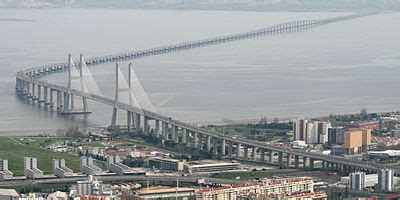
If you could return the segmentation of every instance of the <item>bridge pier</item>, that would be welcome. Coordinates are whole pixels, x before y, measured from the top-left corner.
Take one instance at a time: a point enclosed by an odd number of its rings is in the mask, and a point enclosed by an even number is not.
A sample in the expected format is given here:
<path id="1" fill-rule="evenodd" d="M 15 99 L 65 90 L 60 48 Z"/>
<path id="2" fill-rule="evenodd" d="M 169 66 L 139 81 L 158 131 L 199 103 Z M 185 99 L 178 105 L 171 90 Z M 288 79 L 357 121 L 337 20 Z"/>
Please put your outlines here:
<path id="1" fill-rule="evenodd" d="M 155 133 L 156 137 L 159 137 L 160 133 L 160 121 L 159 120 L 155 120 Z"/>
<path id="2" fill-rule="evenodd" d="M 143 127 L 144 125 L 143 130 L 144 134 L 147 134 L 145 135 L 149 134 L 149 117 L 145 116 L 144 117 L 143 124 L 144 122 Z"/>
<path id="3" fill-rule="evenodd" d="M 211 136 L 207 135 L 206 138 L 207 136 L 206 141 L 206 151 L 209 152 L 211 151 Z"/>
<path id="4" fill-rule="evenodd" d="M 134 122 L 134 126 L 136 131 L 139 132 L 141 131 L 141 115 L 137 113 L 134 114 L 135 117 Z"/>
<path id="5" fill-rule="evenodd" d="M 228 141 L 228 158 L 231 159 L 232 159 L 233 153 L 233 142 L 232 141 Z"/>
<path id="6" fill-rule="evenodd" d="M 58 90 L 57 90 L 56 94 L 57 100 L 57 109 L 60 110 L 61 110 L 63 105 L 62 104 L 63 100 L 62 99 L 62 92 Z"/>
<path id="7" fill-rule="evenodd" d="M 257 150 L 259 148 L 255 147 L 252 147 L 252 160 L 256 161 L 254 160 L 256 160 Z"/>
<path id="8" fill-rule="evenodd" d="M 248 160 L 248 146 L 244 145 L 243 144 L 244 151 L 243 158 L 244 160 Z"/>
<path id="9" fill-rule="evenodd" d="M 212 140 L 213 144 L 212 151 L 213 151 L 213 155 L 216 156 L 218 155 L 218 142 L 217 138 L 213 138 Z"/>
<path id="10" fill-rule="evenodd" d="M 36 91 L 35 92 L 36 85 L 32 83 L 32 99 L 33 101 L 37 100 Z"/>
<path id="11" fill-rule="evenodd" d="M 294 158 L 294 166 L 297 170 L 299 167 L 299 155 L 295 155 Z"/>
<path id="12" fill-rule="evenodd" d="M 195 149 L 199 149 L 198 144 L 198 133 L 197 132 L 193 132 L 193 148 Z"/>
<path id="13" fill-rule="evenodd" d="M 237 143 L 236 154 L 236 156 L 239 160 L 240 158 L 241 144 L 239 143 Z"/>
<path id="14" fill-rule="evenodd" d="M 261 162 L 265 162 L 265 149 L 261 148 L 260 151 L 260 160 Z"/>
<path id="15" fill-rule="evenodd" d="M 164 136 L 164 140 L 168 140 L 169 139 L 168 134 L 168 124 L 166 122 L 162 121 L 162 133 Z"/>
<path id="16" fill-rule="evenodd" d="M 283 153 L 282 152 L 278 152 L 278 164 L 279 168 L 283 169 L 281 168 L 285 167 L 283 165 Z"/>
<path id="17" fill-rule="evenodd" d="M 221 139 L 221 155 L 224 156 L 226 155 L 226 140 L 225 139 Z"/>

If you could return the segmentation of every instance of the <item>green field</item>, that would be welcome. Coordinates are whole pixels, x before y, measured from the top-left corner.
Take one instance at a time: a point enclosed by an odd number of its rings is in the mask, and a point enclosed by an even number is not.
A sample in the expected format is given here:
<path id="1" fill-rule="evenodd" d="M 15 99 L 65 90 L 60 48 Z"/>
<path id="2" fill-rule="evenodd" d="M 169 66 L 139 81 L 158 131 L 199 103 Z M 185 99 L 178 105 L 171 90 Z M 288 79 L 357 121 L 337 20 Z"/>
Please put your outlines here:
<path id="1" fill-rule="evenodd" d="M 38 160 L 38 168 L 44 171 L 45 175 L 46 174 L 52 173 L 52 159 L 57 158 L 65 158 L 67 167 L 68 167 L 75 171 L 79 171 L 79 158 L 70 154 L 66 152 L 54 152 L 40 147 L 57 141 L 64 140 L 64 138 L 57 138 L 35 137 L 0 137 L 0 159 L 8 159 L 9 165 L 9 170 L 13 172 L 17 176 L 23 175 L 23 169 L 24 171 L 23 163 L 24 165 L 23 158 L 26 157 L 36 157 Z"/>
<path id="2" fill-rule="evenodd" d="M 240 171 L 226 172 L 222 172 L 218 174 L 213 175 L 214 178 L 233 179 L 237 178 L 235 177 L 240 177 L 240 179 L 245 179 L 245 180 L 249 179 L 262 178 L 266 178 L 274 176 L 278 176 L 287 175 L 294 172 L 298 172 L 298 170 L 294 169 L 265 169 L 267 170 L 247 171 Z"/>

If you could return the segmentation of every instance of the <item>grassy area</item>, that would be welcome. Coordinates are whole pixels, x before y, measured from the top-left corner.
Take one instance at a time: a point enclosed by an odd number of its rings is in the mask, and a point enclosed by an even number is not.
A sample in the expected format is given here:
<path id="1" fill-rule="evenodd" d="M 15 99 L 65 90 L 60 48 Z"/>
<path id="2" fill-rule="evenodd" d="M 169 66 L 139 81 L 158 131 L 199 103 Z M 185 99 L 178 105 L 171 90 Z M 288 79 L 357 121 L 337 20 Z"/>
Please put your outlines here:
<path id="1" fill-rule="evenodd" d="M 38 160 L 38 168 L 44 171 L 45 175 L 46 174 L 52 173 L 52 159 L 57 158 L 64 158 L 68 167 L 75 171 L 79 171 L 79 158 L 76 157 L 66 152 L 54 152 L 40 147 L 57 141 L 64 140 L 64 139 L 59 138 L 31 137 L 0 137 L 0 159 L 8 159 L 9 164 L 9 168 L 16 176 L 23 175 L 24 166 L 23 157 L 36 157 Z"/>
<path id="2" fill-rule="evenodd" d="M 279 175 L 284 175 L 288 173 L 296 172 L 298 170 L 294 169 L 265 169 L 267 170 L 247 171 L 240 171 L 226 172 L 222 172 L 213 176 L 215 178 L 234 179 L 237 177 L 240 177 L 240 179 L 249 179 L 262 178 L 274 176 Z"/>
<path id="3" fill-rule="evenodd" d="M 258 125 L 244 124 L 239 125 L 235 125 L 213 126 L 208 126 L 207 128 L 212 131 L 231 135 L 232 136 L 241 137 L 260 141 L 264 141 L 268 142 L 278 140 L 285 139 L 289 136 L 288 134 L 291 130 L 290 125 L 286 124 L 279 124 L 275 126 L 267 124 L 268 125 Z"/>

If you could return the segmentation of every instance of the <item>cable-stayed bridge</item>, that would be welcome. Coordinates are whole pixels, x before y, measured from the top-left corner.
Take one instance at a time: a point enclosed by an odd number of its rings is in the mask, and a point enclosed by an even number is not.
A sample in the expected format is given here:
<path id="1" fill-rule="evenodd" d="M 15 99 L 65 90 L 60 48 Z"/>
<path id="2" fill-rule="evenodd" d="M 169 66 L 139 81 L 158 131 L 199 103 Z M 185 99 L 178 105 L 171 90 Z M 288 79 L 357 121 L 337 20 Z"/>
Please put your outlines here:
<path id="1" fill-rule="evenodd" d="M 139 97 L 138 92 L 144 93 L 143 89 L 135 87 L 139 82 L 130 65 L 127 82 L 117 64 L 115 69 L 116 79 L 115 98 L 111 99 L 103 96 L 98 88 L 92 90 L 88 85 L 96 85 L 86 65 L 93 65 L 110 62 L 114 62 L 140 58 L 146 56 L 162 54 L 194 48 L 255 37 L 272 35 L 304 30 L 336 22 L 367 16 L 376 13 L 365 13 L 318 20 L 293 21 L 254 31 L 183 43 L 107 56 L 90 58 L 85 60 L 81 57 L 77 66 L 70 57 L 67 63 L 62 63 L 27 69 L 16 73 L 16 91 L 28 99 L 37 100 L 51 107 L 56 106 L 61 113 L 68 114 L 84 114 L 89 112 L 87 100 L 95 101 L 114 107 L 111 122 L 111 128 L 115 128 L 117 124 L 116 117 L 118 111 L 126 112 L 126 124 L 128 132 L 133 131 L 149 134 L 151 129 L 156 136 L 164 140 L 169 140 L 200 150 L 210 152 L 214 155 L 220 155 L 240 159 L 276 164 L 282 167 L 294 167 L 299 168 L 301 164 L 305 168 L 314 169 L 317 162 L 322 168 L 346 171 L 361 170 L 373 172 L 383 167 L 372 163 L 316 153 L 272 145 L 262 142 L 247 140 L 209 131 L 157 113 L 147 96 Z M 67 86 L 53 84 L 39 78 L 51 73 L 55 73 L 68 70 L 69 78 Z M 75 107 L 75 99 L 78 97 L 82 99 L 83 109 L 78 111 Z M 400 173 L 396 168 L 396 173 Z"/>

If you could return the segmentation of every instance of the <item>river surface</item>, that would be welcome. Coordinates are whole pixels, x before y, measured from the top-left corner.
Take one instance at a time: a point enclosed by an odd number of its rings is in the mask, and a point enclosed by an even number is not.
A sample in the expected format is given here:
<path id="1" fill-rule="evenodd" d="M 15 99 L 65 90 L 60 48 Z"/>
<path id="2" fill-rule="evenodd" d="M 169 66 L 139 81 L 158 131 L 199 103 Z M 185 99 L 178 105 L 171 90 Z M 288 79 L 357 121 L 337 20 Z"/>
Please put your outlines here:
<path id="1" fill-rule="evenodd" d="M 326 115 L 333 113 L 346 113 L 357 112 L 365 107 L 368 111 L 393 111 L 399 109 L 400 97 L 400 28 L 398 24 L 400 13 L 390 12 L 328 25 L 301 32 L 243 40 L 168 54 L 149 57 L 134 61 L 134 68 L 157 111 L 161 113 L 187 122 L 198 123 L 217 123 L 225 119 L 257 119 L 263 116 L 271 117 L 305 117 Z M 0 9 L 0 134 L 39 133 L 72 126 L 107 126 L 111 118 L 111 108 L 94 102 L 88 102 L 93 114 L 86 116 L 65 117 L 53 112 L 48 112 L 46 108 L 23 100 L 17 97 L 14 90 L 15 72 L 24 68 L 65 61 L 69 52 L 77 59 L 81 51 L 86 57 L 105 55 L 146 48 L 252 30 L 292 20 L 315 19 L 350 14 L 338 12 L 269 12 L 146 10 L 58 9 Z M 114 68 L 112 63 L 90 67 L 91 73 L 105 96 L 112 98 L 114 94 Z M 49 80 L 64 85 L 67 74 L 50 75 Z M 128 63 L 121 62 L 120 66 L 126 73 Z M 123 112 L 119 118 L 123 120 Z"/>

